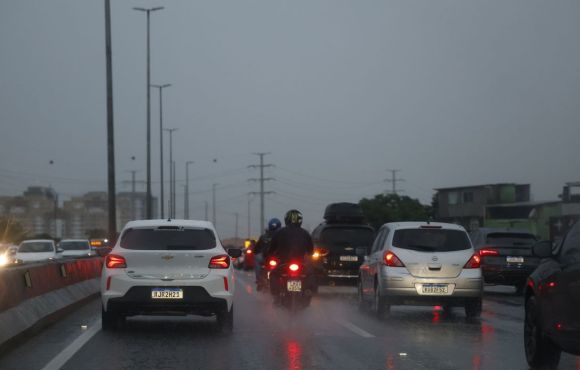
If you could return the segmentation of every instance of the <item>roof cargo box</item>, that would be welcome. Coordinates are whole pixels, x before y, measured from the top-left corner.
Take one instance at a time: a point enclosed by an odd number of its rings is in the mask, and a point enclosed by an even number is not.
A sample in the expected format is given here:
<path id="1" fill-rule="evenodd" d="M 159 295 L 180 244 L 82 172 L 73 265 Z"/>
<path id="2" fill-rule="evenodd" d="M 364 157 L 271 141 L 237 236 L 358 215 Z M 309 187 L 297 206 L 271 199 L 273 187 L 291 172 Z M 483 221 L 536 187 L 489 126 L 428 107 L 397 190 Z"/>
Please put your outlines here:
<path id="1" fill-rule="evenodd" d="M 334 203 L 327 206 L 324 213 L 324 218 L 327 222 L 332 223 L 363 223 L 364 217 L 361 207 L 355 203 L 340 202 L 342 203 Z"/>

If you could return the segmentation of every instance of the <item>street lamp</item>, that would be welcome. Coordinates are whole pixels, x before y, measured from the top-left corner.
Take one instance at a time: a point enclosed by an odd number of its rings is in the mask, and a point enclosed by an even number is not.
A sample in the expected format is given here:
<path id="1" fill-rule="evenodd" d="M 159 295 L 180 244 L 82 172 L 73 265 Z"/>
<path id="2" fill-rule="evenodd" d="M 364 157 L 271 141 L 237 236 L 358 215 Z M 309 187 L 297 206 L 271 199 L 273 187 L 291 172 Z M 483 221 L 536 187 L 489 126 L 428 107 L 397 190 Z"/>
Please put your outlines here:
<path id="1" fill-rule="evenodd" d="M 147 18 L 147 79 L 146 83 L 147 101 L 147 143 L 146 178 L 147 185 L 146 188 L 146 215 L 147 219 L 152 219 L 152 205 L 151 182 L 151 117 L 150 94 L 150 18 L 150 14 L 152 11 L 156 11 L 164 9 L 164 7 L 144 8 L 134 7 L 133 10 L 146 12 Z"/>
<path id="2" fill-rule="evenodd" d="M 184 203 L 185 201 L 184 208 L 184 219 L 189 219 L 189 169 L 189 165 L 195 163 L 194 161 L 186 161 L 186 175 L 185 194 L 185 198 Z"/>
<path id="3" fill-rule="evenodd" d="M 173 155 L 172 136 L 173 132 L 177 130 L 177 128 L 172 128 L 168 129 L 162 129 L 165 131 L 169 132 L 170 146 L 170 157 L 169 161 L 170 169 L 170 189 L 169 212 L 169 216 L 170 218 L 174 218 L 174 213 L 175 213 L 173 200 L 174 194 L 173 195 L 174 189 L 174 174 L 173 159 Z"/>
<path id="4" fill-rule="evenodd" d="M 160 131 L 160 217 L 164 219 L 164 168 L 163 153 L 164 155 L 163 146 L 163 108 L 162 89 L 172 86 L 170 84 L 156 85 L 152 84 L 151 87 L 159 89 L 159 100 L 160 128 L 159 133 Z"/>

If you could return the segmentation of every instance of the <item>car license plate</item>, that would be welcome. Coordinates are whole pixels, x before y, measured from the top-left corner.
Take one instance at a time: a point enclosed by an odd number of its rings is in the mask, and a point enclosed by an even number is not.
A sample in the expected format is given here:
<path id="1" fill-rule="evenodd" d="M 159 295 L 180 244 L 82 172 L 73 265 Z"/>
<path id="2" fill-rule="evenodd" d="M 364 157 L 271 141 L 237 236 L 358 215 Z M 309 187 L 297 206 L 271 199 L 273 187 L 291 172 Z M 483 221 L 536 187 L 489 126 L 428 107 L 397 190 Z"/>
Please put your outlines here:
<path id="1" fill-rule="evenodd" d="M 183 299 L 183 290 L 179 288 L 153 288 L 151 294 L 151 298 L 154 299 Z"/>
<path id="2" fill-rule="evenodd" d="M 507 263 L 515 263 L 520 264 L 524 263 L 524 257 L 516 257 L 508 256 L 506 259 Z"/>
<path id="3" fill-rule="evenodd" d="M 300 292 L 301 290 L 301 280 L 288 280 L 287 283 L 287 291 L 292 292 Z"/>
<path id="4" fill-rule="evenodd" d="M 340 261 L 355 262 L 359 261 L 358 260 L 358 256 L 344 255 L 339 257 Z"/>
<path id="5" fill-rule="evenodd" d="M 446 284 L 423 284 L 422 287 L 422 293 L 425 294 L 448 294 L 448 285 Z"/>

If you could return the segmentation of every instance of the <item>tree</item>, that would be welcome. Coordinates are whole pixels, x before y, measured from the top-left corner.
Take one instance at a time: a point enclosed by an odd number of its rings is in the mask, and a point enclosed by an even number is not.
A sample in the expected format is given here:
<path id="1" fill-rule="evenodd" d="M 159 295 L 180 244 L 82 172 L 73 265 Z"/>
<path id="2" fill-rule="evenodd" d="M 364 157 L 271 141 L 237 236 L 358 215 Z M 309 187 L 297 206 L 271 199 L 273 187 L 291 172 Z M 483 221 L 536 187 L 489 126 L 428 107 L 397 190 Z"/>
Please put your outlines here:
<path id="1" fill-rule="evenodd" d="M 17 244 L 26 239 L 28 235 L 22 224 L 12 219 L 2 218 L 0 220 L 0 242 Z"/>
<path id="2" fill-rule="evenodd" d="M 385 223 L 400 221 L 423 221 L 429 218 L 428 206 L 424 206 L 416 199 L 411 198 L 407 196 L 400 196 L 397 194 L 379 194 L 371 199 L 363 198 L 359 203 L 368 222 L 376 229 Z"/>

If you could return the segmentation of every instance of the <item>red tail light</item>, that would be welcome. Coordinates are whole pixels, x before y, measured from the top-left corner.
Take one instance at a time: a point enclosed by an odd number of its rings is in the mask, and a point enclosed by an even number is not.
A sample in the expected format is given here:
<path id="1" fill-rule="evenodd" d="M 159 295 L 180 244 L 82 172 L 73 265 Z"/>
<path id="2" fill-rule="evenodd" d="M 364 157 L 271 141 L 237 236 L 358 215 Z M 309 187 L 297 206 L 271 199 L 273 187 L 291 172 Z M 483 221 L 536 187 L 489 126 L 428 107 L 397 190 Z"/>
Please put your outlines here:
<path id="1" fill-rule="evenodd" d="M 402 262 L 393 252 L 387 251 L 384 255 L 384 264 L 390 267 L 405 267 L 405 266 Z"/>
<path id="2" fill-rule="evenodd" d="M 480 255 L 476 254 L 474 254 L 467 262 L 464 267 L 464 269 L 473 269 L 480 268 L 481 264 L 481 259 Z"/>
<path id="3" fill-rule="evenodd" d="M 253 250 L 251 249 L 247 249 L 246 252 L 246 254 L 252 254 L 253 252 Z"/>
<path id="4" fill-rule="evenodd" d="M 295 272 L 299 270 L 300 266 L 297 264 L 294 263 L 289 265 L 289 270 L 293 272 Z"/>
<path id="5" fill-rule="evenodd" d="M 481 257 L 492 256 L 498 256 L 499 254 L 499 252 L 495 249 L 487 247 L 483 247 L 483 248 L 479 250 L 479 254 Z"/>
<path id="6" fill-rule="evenodd" d="M 271 270 L 277 267 L 278 263 L 276 259 L 272 258 L 268 261 L 267 267 Z"/>
<path id="7" fill-rule="evenodd" d="M 127 267 L 125 258 L 122 256 L 111 254 L 110 254 L 106 256 L 106 267 L 111 269 L 116 268 L 125 268 Z"/>
<path id="8" fill-rule="evenodd" d="M 230 259 L 228 255 L 220 255 L 212 257 L 209 263 L 209 268 L 218 269 L 225 269 L 229 268 L 230 264 Z"/>

